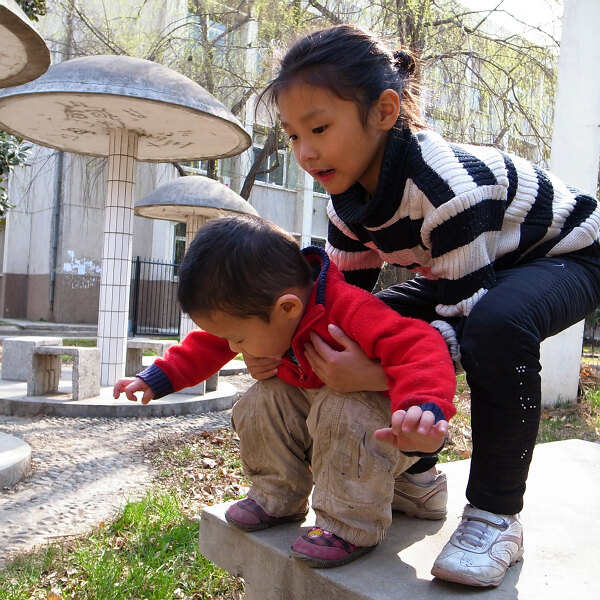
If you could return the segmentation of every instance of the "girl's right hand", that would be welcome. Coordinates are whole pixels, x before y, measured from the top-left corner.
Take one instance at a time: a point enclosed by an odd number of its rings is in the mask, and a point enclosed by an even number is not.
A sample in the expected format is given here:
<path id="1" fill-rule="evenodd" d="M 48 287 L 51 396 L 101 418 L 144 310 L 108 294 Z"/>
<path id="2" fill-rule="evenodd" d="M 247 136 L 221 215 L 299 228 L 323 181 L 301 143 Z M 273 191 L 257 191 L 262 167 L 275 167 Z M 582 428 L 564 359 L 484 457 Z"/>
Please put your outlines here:
<path id="1" fill-rule="evenodd" d="M 243 358 L 250 374 L 255 380 L 264 380 L 269 379 L 277 375 L 278 367 L 281 363 L 281 359 L 275 359 L 271 357 L 254 357 L 243 353 Z"/>
<path id="2" fill-rule="evenodd" d="M 343 350 L 335 350 L 314 332 L 310 333 L 311 343 L 305 344 L 305 355 L 314 371 L 327 386 L 336 391 L 344 393 L 359 391 L 385 391 L 387 387 L 387 377 L 379 361 L 370 359 L 364 352 L 359 345 L 350 338 L 337 326 L 330 324 L 328 328 L 331 336 L 341 346 Z"/>

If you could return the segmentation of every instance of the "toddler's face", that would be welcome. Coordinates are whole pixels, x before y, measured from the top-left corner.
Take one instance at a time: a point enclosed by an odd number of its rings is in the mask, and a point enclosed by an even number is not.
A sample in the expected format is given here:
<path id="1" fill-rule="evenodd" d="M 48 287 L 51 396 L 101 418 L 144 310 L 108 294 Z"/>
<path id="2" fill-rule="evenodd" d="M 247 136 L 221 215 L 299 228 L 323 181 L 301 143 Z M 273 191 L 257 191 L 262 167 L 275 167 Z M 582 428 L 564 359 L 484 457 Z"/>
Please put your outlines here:
<path id="1" fill-rule="evenodd" d="M 230 347 L 233 352 L 246 354 L 256 357 L 269 357 L 279 359 L 291 346 L 292 339 L 296 326 L 291 320 L 285 319 L 272 318 L 269 323 L 257 317 L 241 318 L 217 311 L 209 314 L 194 314 L 190 315 L 195 324 L 203 330 L 228 341 Z"/>

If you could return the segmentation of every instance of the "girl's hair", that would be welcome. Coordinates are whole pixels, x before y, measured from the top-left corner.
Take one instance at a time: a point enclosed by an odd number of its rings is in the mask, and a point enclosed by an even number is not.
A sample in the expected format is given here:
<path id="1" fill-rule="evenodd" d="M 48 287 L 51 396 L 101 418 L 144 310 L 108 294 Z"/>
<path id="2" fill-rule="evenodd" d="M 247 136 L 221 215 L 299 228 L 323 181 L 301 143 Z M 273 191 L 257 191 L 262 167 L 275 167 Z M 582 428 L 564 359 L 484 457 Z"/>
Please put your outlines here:
<path id="1" fill-rule="evenodd" d="M 370 109 L 385 89 L 394 89 L 401 97 L 399 122 L 415 131 L 427 127 L 421 115 L 413 78 L 416 68 L 416 61 L 410 53 L 401 50 L 394 53 L 370 33 L 354 25 L 338 25 L 313 32 L 301 38 L 292 45 L 280 63 L 279 73 L 261 94 L 259 100 L 265 99 L 270 105 L 277 105 L 279 95 L 293 83 L 299 80 L 310 85 L 329 90 L 343 100 L 353 101 L 357 104 L 362 121 L 366 123 Z"/>
<path id="2" fill-rule="evenodd" d="M 217 311 L 238 317 L 258 317 L 268 322 L 276 300 L 286 288 L 312 285 L 311 269 L 294 237 L 283 229 L 264 219 L 253 215 L 240 215 L 213 219 L 201 227 L 187 250 L 179 271 L 178 299 L 183 312 L 209 314 Z"/>

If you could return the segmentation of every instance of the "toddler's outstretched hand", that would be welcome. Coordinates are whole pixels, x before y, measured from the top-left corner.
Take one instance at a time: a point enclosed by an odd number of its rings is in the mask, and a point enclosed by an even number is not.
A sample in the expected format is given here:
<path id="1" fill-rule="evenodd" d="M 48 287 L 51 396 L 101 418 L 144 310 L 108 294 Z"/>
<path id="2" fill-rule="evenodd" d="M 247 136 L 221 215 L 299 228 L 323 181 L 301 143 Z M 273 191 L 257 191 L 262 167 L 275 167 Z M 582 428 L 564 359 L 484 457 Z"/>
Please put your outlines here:
<path id="1" fill-rule="evenodd" d="M 135 395 L 136 392 L 143 392 L 141 400 L 143 405 L 148 404 L 154 397 L 154 392 L 145 381 L 138 377 L 133 378 L 125 378 L 118 380 L 113 389 L 113 398 L 118 399 L 121 393 L 125 393 L 126 397 L 130 400 L 135 402 L 139 399 Z"/>
<path id="2" fill-rule="evenodd" d="M 423 410 L 418 406 L 412 406 L 407 411 L 401 410 L 395 411 L 392 415 L 392 427 L 375 430 L 375 438 L 392 445 L 404 452 L 412 452 L 435 453 L 442 445 L 449 427 L 448 421 L 441 420 L 434 424 L 435 417 L 432 412 Z"/>

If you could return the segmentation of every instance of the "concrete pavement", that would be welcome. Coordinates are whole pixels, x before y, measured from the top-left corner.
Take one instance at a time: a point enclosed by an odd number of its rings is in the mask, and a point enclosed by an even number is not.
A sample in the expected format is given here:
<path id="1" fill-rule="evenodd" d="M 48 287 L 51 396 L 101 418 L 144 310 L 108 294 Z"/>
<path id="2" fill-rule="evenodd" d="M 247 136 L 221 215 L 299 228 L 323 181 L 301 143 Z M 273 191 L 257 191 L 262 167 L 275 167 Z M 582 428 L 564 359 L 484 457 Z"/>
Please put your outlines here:
<path id="1" fill-rule="evenodd" d="M 385 540 L 372 552 L 345 566 L 329 569 L 312 569 L 289 557 L 290 546 L 298 535 L 314 524 L 314 513 L 310 512 L 304 523 L 288 524 L 253 533 L 244 533 L 225 522 L 224 513 L 228 504 L 207 507 L 202 513 L 199 544 L 201 554 L 228 571 L 244 578 L 246 585 L 246 600 L 304 600 L 308 598 L 327 598 L 331 600 L 443 600 L 478 597 L 494 600 L 575 600 L 597 597 L 600 586 L 600 572 L 598 568 L 598 541 L 600 537 L 600 513 L 597 508 L 600 495 L 600 444 L 574 440 L 538 445 L 535 450 L 521 520 L 524 527 L 525 558 L 509 570 L 499 588 L 475 588 L 433 579 L 430 570 L 434 560 L 458 524 L 466 501 L 464 497 L 470 460 L 442 464 L 439 468 L 447 473 L 449 490 L 448 517 L 442 521 L 424 521 L 397 514 Z"/>

